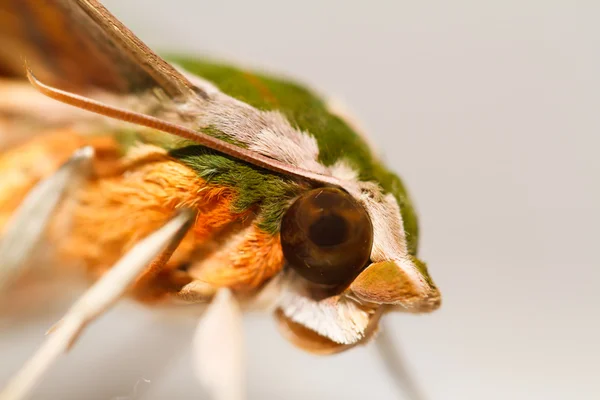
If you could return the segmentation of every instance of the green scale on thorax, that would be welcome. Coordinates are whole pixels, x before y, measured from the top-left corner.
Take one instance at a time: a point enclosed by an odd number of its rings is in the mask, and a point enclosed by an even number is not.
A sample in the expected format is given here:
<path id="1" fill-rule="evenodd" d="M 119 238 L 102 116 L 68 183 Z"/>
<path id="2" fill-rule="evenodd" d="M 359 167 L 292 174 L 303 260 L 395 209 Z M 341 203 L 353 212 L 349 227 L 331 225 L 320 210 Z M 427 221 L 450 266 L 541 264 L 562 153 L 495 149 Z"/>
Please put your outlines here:
<path id="1" fill-rule="evenodd" d="M 377 182 L 386 193 L 392 193 L 398 201 L 404 222 L 410 253 L 415 255 L 418 241 L 418 227 L 415 212 L 401 180 L 393 173 L 388 170 L 376 159 L 368 145 L 348 124 L 328 110 L 325 101 L 306 88 L 293 82 L 210 61 L 177 57 L 170 57 L 173 61 L 190 72 L 212 82 L 223 92 L 260 110 L 267 111 L 278 110 L 286 117 L 292 126 L 309 133 L 316 139 L 319 149 L 319 162 L 328 167 L 343 158 L 358 171 L 360 180 Z M 239 194 L 238 200 L 234 203 L 235 212 L 244 211 L 257 204 L 260 208 L 261 227 L 270 232 L 277 233 L 282 215 L 289 203 L 302 189 L 291 180 L 199 146 L 192 145 L 171 150 L 171 155 L 193 168 L 204 179 L 212 183 L 235 187 Z M 219 132 L 213 132 L 209 129 L 202 132 L 220 137 Z"/>

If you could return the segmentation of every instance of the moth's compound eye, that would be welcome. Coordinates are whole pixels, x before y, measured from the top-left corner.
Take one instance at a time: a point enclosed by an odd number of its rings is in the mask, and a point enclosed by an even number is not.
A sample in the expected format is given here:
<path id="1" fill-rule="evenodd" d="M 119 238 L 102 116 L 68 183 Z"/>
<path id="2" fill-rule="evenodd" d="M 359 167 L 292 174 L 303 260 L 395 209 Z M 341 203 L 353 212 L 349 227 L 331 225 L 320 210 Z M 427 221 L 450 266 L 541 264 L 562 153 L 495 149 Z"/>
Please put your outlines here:
<path id="1" fill-rule="evenodd" d="M 281 227 L 281 240 L 284 256 L 292 268 L 306 279 L 314 283 L 331 285 L 348 284 L 363 270 L 369 260 L 373 238 L 373 229 L 371 221 L 365 209 L 351 195 L 337 188 L 321 188 L 309 191 L 298 198 L 285 213 Z"/>

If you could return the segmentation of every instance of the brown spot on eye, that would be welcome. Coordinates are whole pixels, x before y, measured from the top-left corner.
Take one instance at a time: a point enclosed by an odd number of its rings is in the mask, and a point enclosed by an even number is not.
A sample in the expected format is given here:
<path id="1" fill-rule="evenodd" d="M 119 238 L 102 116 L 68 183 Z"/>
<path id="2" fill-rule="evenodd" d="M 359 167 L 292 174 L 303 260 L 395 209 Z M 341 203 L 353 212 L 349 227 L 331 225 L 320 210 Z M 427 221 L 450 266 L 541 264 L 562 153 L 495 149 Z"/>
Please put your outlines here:
<path id="1" fill-rule="evenodd" d="M 307 280 L 316 283 L 330 285 L 348 284 L 363 270 L 369 259 L 372 245 L 373 229 L 369 216 L 363 206 L 347 193 L 337 188 L 320 188 L 308 192 L 299 197 L 287 211 L 282 220 L 281 233 L 281 240 L 284 256 L 292 268 Z"/>

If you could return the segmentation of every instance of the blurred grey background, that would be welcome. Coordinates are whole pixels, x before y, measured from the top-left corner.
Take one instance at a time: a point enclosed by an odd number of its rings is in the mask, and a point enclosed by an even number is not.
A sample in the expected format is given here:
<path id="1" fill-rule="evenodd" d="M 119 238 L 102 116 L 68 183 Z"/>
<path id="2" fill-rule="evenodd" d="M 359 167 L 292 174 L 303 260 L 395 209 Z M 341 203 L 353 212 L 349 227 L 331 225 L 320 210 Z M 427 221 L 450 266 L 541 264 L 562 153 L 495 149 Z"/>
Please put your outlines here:
<path id="1" fill-rule="evenodd" d="M 429 399 L 600 399 L 600 289 L 600 258 L 598 254 L 600 189 L 600 3 L 594 0 L 566 1 L 352 1 L 320 0 L 290 1 L 104 0 L 106 6 L 153 48 L 213 56 L 291 75 L 343 100 L 363 123 L 393 169 L 401 174 L 410 188 L 420 213 L 422 228 L 421 252 L 443 294 L 443 309 L 425 316 L 389 315 L 387 320 Z M 137 305 L 123 304 L 87 330 L 75 348 L 46 379 L 35 395 L 39 399 L 182 399 L 203 398 L 191 372 L 189 350 L 194 321 L 160 317 Z M 394 399 L 398 396 L 370 346 L 329 358 L 311 356 L 293 348 L 282 339 L 267 316 L 250 316 L 246 323 L 250 399 Z M 0 378 L 2 382 L 33 350 L 59 313 L 30 320 L 20 327 L 2 326 L 5 339 L 0 344 Z"/>

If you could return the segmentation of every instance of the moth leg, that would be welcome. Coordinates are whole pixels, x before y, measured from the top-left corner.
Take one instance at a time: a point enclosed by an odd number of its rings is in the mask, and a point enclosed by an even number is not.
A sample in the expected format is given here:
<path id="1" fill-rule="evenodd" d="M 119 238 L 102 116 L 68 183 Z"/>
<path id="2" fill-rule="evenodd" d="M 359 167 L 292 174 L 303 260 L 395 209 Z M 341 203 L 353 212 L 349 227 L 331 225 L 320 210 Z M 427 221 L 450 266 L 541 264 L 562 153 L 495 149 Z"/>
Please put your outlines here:
<path id="1" fill-rule="evenodd" d="M 51 331 L 48 337 L 38 350 L 9 382 L 0 394 L 0 400 L 17 400 L 25 398 L 60 354 L 69 349 L 86 325 L 104 312 L 121 297 L 128 288 L 156 257 L 182 239 L 194 221 L 195 214 L 188 210 L 183 210 L 174 217 L 161 228 L 143 239 L 128 252 L 87 291 L 81 296 Z"/>
<path id="2" fill-rule="evenodd" d="M 389 375 L 393 381 L 398 391 L 404 394 L 407 399 L 412 400 L 426 400 L 425 396 L 422 392 L 415 380 L 410 374 L 409 369 L 404 360 L 398 345 L 394 342 L 393 338 L 389 333 L 389 325 L 382 327 L 379 332 L 374 341 L 380 357 Z"/>
<path id="3" fill-rule="evenodd" d="M 94 157 L 94 151 L 92 147 L 86 146 L 76 151 L 54 174 L 40 182 L 31 189 L 8 223 L 6 230 L 0 244 L 0 291 L 14 280 L 22 272 L 21 268 L 24 264 L 34 246 L 38 243 L 53 212 L 64 195 L 73 184 L 87 176 L 91 170 L 92 161 Z"/>
<path id="4" fill-rule="evenodd" d="M 172 294 L 173 298 L 187 303 L 204 303 L 210 301 L 214 297 L 218 290 L 219 289 L 209 283 L 199 280 L 194 280 L 184 286 L 181 290 L 177 292 Z"/>
<path id="5" fill-rule="evenodd" d="M 141 301 L 148 296 L 153 296 L 149 289 L 156 280 L 172 256 L 179 246 L 183 238 L 183 235 L 175 240 L 171 241 L 158 257 L 155 258 L 145 270 L 136 279 L 131 290 Z"/>
<path id="6" fill-rule="evenodd" d="M 209 392 L 213 400 L 243 400 L 245 396 L 245 384 L 242 316 L 240 307 L 236 299 L 230 290 L 222 287 L 218 292 L 200 320 L 195 334 L 193 346 L 193 354 L 194 368 L 198 379 Z"/>

